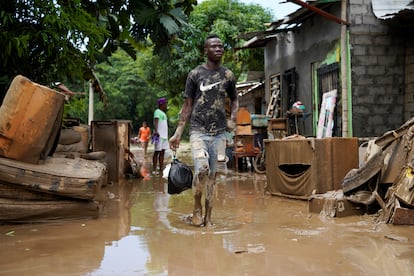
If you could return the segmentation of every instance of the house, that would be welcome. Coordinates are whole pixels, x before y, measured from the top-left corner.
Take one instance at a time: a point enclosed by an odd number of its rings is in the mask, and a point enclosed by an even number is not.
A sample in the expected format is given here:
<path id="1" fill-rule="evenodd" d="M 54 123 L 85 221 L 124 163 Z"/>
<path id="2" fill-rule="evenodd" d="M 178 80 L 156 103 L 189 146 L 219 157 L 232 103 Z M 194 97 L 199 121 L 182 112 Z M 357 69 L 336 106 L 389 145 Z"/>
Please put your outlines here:
<path id="1" fill-rule="evenodd" d="M 332 136 L 353 137 L 373 137 L 381 135 L 388 130 L 395 129 L 414 115 L 414 6 L 412 0 L 369 0 L 365 1 L 355 0 L 333 0 L 304 2 L 299 0 L 287 0 L 298 5 L 298 10 L 281 20 L 271 23 L 266 31 L 243 34 L 240 38 L 245 39 L 241 49 L 264 47 L 265 70 L 264 83 L 266 106 L 273 95 L 277 97 L 276 117 L 287 117 L 292 104 L 300 100 L 305 106 L 305 115 L 301 118 L 304 126 L 301 134 L 308 136 L 317 136 L 318 122 L 324 93 L 336 90 L 336 106 L 334 111 Z"/>
<path id="2" fill-rule="evenodd" d="M 266 105 L 264 89 L 264 72 L 256 71 L 250 71 L 247 75 L 246 81 L 237 83 L 236 86 L 239 96 L 239 106 L 243 106 L 247 108 L 248 111 L 252 114 L 264 114 L 266 111 Z"/>

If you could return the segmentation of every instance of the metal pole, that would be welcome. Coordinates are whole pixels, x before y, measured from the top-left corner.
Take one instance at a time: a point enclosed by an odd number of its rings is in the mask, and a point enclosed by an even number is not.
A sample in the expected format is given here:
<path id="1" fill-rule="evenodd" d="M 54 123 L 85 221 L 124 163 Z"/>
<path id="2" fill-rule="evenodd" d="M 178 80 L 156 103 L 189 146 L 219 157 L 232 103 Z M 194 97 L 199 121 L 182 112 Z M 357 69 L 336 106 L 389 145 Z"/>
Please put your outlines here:
<path id="1" fill-rule="evenodd" d="M 341 87 L 342 109 L 342 137 L 348 137 L 348 58 L 347 53 L 348 55 L 347 46 L 347 25 L 343 24 L 341 26 Z M 341 0 L 341 19 L 346 22 L 347 16 L 347 0 Z"/>
<path id="2" fill-rule="evenodd" d="M 91 121 L 93 121 L 94 113 L 94 93 L 93 84 L 93 80 L 89 80 L 89 102 L 88 123 L 89 127 L 91 125 Z"/>

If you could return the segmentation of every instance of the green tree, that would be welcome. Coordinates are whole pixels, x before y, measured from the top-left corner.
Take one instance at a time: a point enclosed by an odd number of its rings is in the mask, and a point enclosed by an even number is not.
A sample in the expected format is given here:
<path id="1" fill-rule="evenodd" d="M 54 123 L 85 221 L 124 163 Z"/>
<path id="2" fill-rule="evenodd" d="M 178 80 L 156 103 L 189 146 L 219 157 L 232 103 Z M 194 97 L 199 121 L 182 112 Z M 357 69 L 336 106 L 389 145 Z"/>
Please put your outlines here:
<path id="1" fill-rule="evenodd" d="M 96 73 L 101 82 L 102 86 L 105 87 L 105 93 L 107 94 L 109 105 L 105 108 L 102 103 L 97 103 L 95 109 L 94 120 L 106 120 L 115 119 L 132 121 L 134 130 L 137 130 L 143 121 L 147 121 L 150 126 L 152 126 L 152 120 L 153 112 L 156 107 L 156 102 L 159 97 L 166 96 L 168 92 L 149 86 L 140 76 L 143 69 L 139 66 L 138 62 L 133 60 L 122 51 L 116 51 L 109 59 L 109 63 L 104 63 L 96 65 Z M 148 50 L 145 50 L 138 53 L 138 57 L 144 55 L 149 55 Z"/>
<path id="2" fill-rule="evenodd" d="M 241 72 L 251 70 L 263 70 L 263 58 L 258 58 L 250 51 L 235 51 L 238 34 L 264 28 L 264 24 L 270 20 L 270 14 L 258 6 L 241 4 L 235 1 L 211 0 L 196 6 L 189 19 L 190 25 L 185 25 L 168 48 L 170 59 L 164 59 L 159 55 L 154 54 L 155 45 L 149 45 L 138 52 L 136 62 L 129 60 L 125 53 L 116 52 L 108 59 L 110 63 L 102 63 L 97 65 L 95 70 L 107 94 L 109 105 L 107 109 L 103 108 L 102 104 L 98 103 L 96 107 L 95 120 L 118 119 L 133 120 L 135 130 L 145 118 L 152 125 L 152 115 L 157 97 L 166 96 L 169 100 L 169 108 L 167 113 L 173 128 L 178 117 L 182 101 L 181 97 L 188 72 L 194 67 L 204 61 L 203 42 L 206 35 L 211 32 L 217 32 L 226 43 L 226 53 L 224 59 L 224 64 L 240 75 Z M 228 8 L 228 3 L 234 3 L 230 12 Z M 208 20 L 201 20 L 204 18 L 211 18 Z M 258 55 L 263 55 L 260 50 Z"/>
<path id="3" fill-rule="evenodd" d="M 160 60 L 157 56 L 148 57 L 143 61 L 143 67 L 151 69 L 146 71 L 144 76 L 147 81 L 157 86 L 163 87 L 169 91 L 170 96 L 177 99 L 173 101 L 179 103 L 179 98 L 183 90 L 186 77 L 189 71 L 198 64 L 204 62 L 205 58 L 203 48 L 203 43 L 206 36 L 210 33 L 215 33 L 219 35 L 225 44 L 225 54 L 223 60 L 223 64 L 233 70 L 238 78 L 243 72 L 254 71 L 263 71 L 263 49 L 249 50 L 235 50 L 236 46 L 239 42 L 237 37 L 242 33 L 260 30 L 265 30 L 265 24 L 270 22 L 272 18 L 270 12 L 257 5 L 247 5 L 234 0 L 210 0 L 204 1 L 198 5 L 190 15 L 189 20 L 190 25 L 183 27 L 182 31 L 174 41 L 172 54 L 173 58 L 169 61 Z"/>
<path id="4" fill-rule="evenodd" d="M 205 58 L 203 51 L 203 46 L 204 38 L 210 33 L 214 33 L 220 36 L 224 43 L 226 51 L 222 63 L 234 71 L 237 77 L 243 72 L 253 70 L 263 70 L 263 49 L 258 49 L 253 51 L 249 50 L 242 50 L 236 51 L 235 49 L 239 42 L 238 36 L 243 33 L 262 30 L 266 30 L 266 24 L 272 20 L 271 12 L 258 5 L 251 4 L 247 5 L 234 0 L 209 0 L 201 3 L 190 15 L 189 22 L 194 28 L 200 31 L 197 40 L 191 44 L 197 43 L 200 54 L 197 57 L 197 63 L 203 62 Z"/>
<path id="5" fill-rule="evenodd" d="M 111 0 L 12 0 L 3 2 L 0 6 L 0 82 L 0 98 L 4 97 L 6 90 L 12 79 L 16 74 L 21 74 L 38 83 L 47 84 L 59 81 L 76 80 L 80 79 L 88 72 L 94 69 L 95 64 L 105 60 L 118 49 L 122 49 L 135 59 L 136 47 L 145 43 L 149 45 L 154 44 L 155 53 L 167 56 L 174 36 L 186 22 L 186 16 L 192 11 L 192 7 L 196 0 L 133 0 L 127 1 Z"/>
<path id="6" fill-rule="evenodd" d="M 24 1 L 2 1 L 0 8 L 0 61 L 2 66 L 0 70 L 0 79 L 3 89 L 16 74 L 21 74 L 35 81 L 39 81 L 43 84 L 61 80 L 62 76 L 73 77 L 79 73 L 79 67 L 85 66 L 85 60 L 91 60 L 95 54 L 95 44 L 102 44 L 107 33 L 104 26 L 99 26 L 88 12 L 83 9 L 79 1 L 68 1 L 67 5 L 62 5 L 53 1 L 45 1 L 28 0 Z M 86 39 L 89 39 L 88 51 L 80 51 Z"/>

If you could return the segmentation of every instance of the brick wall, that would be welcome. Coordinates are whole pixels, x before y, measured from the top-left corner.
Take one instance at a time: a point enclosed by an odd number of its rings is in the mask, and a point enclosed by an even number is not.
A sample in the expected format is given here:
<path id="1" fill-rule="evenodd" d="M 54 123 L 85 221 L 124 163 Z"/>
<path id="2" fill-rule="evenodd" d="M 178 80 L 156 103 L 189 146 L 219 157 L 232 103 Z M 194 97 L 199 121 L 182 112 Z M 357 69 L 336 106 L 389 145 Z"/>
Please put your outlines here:
<path id="1" fill-rule="evenodd" d="M 405 38 L 395 34 L 384 21 L 376 18 L 372 11 L 371 0 L 351 0 L 349 5 L 350 37 L 352 76 L 353 129 L 354 136 L 365 137 L 379 136 L 389 130 L 399 127 L 404 121 L 404 90 L 410 84 L 404 85 L 405 59 L 409 59 L 408 54 L 405 58 Z M 414 112 L 414 108 L 411 104 L 412 110 L 406 110 L 406 117 Z M 414 96 L 412 92 L 409 99 L 414 103 Z M 413 72 L 411 78 L 411 87 L 413 84 Z"/>

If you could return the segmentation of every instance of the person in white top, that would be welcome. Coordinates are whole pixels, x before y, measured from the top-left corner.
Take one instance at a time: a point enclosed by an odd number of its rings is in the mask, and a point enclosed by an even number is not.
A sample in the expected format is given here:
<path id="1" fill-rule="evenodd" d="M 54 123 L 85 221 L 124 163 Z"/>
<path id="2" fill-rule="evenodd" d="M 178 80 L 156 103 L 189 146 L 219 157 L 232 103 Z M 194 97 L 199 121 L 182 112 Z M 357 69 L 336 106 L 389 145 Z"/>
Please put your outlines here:
<path id="1" fill-rule="evenodd" d="M 153 169 L 155 174 L 161 173 L 164 168 L 164 158 L 165 150 L 169 149 L 168 134 L 168 119 L 166 114 L 167 106 L 167 98 L 159 98 L 157 102 L 158 108 L 154 112 L 154 117 L 153 115 L 154 123 L 154 127 L 152 141 L 154 145 L 153 164 Z M 157 164 L 159 168 L 159 171 L 157 171 Z"/>

